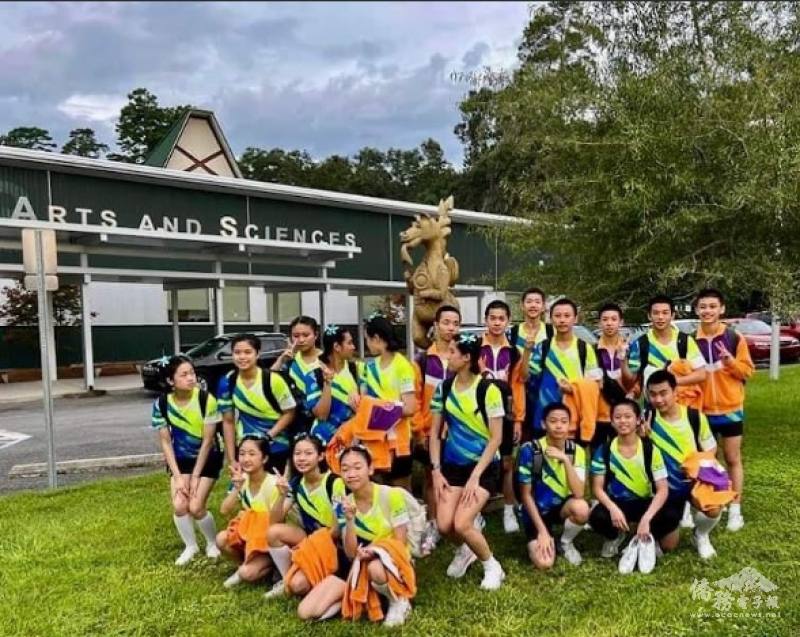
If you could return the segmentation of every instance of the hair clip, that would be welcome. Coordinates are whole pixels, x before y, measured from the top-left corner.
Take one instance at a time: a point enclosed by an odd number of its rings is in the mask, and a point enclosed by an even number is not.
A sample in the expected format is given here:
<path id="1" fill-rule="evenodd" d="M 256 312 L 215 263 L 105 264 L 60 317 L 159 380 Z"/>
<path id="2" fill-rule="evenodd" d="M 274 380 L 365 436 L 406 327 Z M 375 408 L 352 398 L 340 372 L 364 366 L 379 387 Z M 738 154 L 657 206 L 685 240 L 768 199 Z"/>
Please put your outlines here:
<path id="1" fill-rule="evenodd" d="M 379 311 L 374 311 L 367 317 L 366 321 L 371 321 L 378 318 L 385 318 L 385 316 Z"/>
<path id="2" fill-rule="evenodd" d="M 165 367 L 169 364 L 171 358 L 165 355 L 158 360 L 158 365 Z"/>
<path id="3" fill-rule="evenodd" d="M 472 333 L 459 334 L 459 343 L 471 344 L 476 342 L 477 338 L 476 334 Z"/>
<path id="4" fill-rule="evenodd" d="M 334 336 L 339 332 L 341 328 L 337 325 L 333 324 L 330 324 L 325 327 L 324 332 L 325 336 Z"/>

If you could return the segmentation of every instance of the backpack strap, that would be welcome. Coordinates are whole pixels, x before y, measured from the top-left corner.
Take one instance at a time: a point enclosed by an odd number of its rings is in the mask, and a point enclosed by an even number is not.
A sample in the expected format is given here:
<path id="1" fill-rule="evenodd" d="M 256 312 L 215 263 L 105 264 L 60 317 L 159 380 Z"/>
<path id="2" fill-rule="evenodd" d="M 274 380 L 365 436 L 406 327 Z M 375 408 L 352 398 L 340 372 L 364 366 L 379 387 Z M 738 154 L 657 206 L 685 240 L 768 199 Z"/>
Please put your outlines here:
<path id="1" fill-rule="evenodd" d="M 643 377 L 645 368 L 647 367 L 649 360 L 649 346 L 650 344 L 648 335 L 645 333 L 638 338 L 637 341 L 639 350 L 640 362 L 640 366 L 638 374 L 642 379 Z"/>
<path id="2" fill-rule="evenodd" d="M 686 359 L 688 351 L 689 335 L 683 331 L 679 331 L 677 339 L 677 350 L 679 359 Z"/>
<path id="3" fill-rule="evenodd" d="M 206 390 L 200 389 L 198 394 L 198 398 L 201 415 L 204 420 L 206 415 L 207 409 L 207 405 L 209 396 L 209 392 Z"/>
<path id="4" fill-rule="evenodd" d="M 644 438 L 641 438 L 643 451 L 645 471 L 654 493 L 656 488 L 655 482 L 652 469 L 653 447 L 653 441 L 648 437 Z"/>
<path id="5" fill-rule="evenodd" d="M 549 323 L 545 323 L 545 329 L 546 339 L 548 339 L 552 338 L 555 334 L 553 325 Z"/>
<path id="6" fill-rule="evenodd" d="M 543 373 L 546 367 L 547 356 L 548 357 L 551 346 L 552 337 L 550 337 L 541 342 L 541 367 Z"/>
<path id="7" fill-rule="evenodd" d="M 168 413 L 168 394 L 162 393 L 158 399 L 158 404 L 159 410 L 166 423 L 169 427 L 173 427 Z"/>
<path id="8" fill-rule="evenodd" d="M 516 348 L 516 346 L 519 336 L 520 328 L 519 323 L 511 326 L 510 331 L 509 329 L 508 339 L 511 345 Z"/>
<path id="9" fill-rule="evenodd" d="M 586 363 L 587 357 L 587 342 L 579 338 L 577 344 L 580 366 L 581 371 L 582 375 L 585 374 Z"/>
<path id="10" fill-rule="evenodd" d="M 565 442 L 565 452 L 574 466 L 577 444 L 574 440 L 568 438 Z"/>
<path id="11" fill-rule="evenodd" d="M 325 488 L 328 499 L 331 503 L 333 500 L 333 490 L 335 482 L 338 476 L 331 471 L 329 471 L 326 476 L 325 484 Z"/>
<path id="12" fill-rule="evenodd" d="M 693 432 L 697 451 L 701 451 L 700 438 L 700 412 L 697 410 L 687 406 L 687 416 Z"/>
<path id="13" fill-rule="evenodd" d="M 538 440 L 532 441 L 533 456 L 532 471 L 531 470 L 532 478 L 532 482 L 534 485 L 537 481 L 541 481 L 544 460 L 543 451 Z"/>
<path id="14" fill-rule="evenodd" d="M 611 470 L 610 467 L 611 443 L 617 436 L 613 436 L 603 445 L 603 460 L 605 469 L 604 478 L 604 490 L 608 483 Z"/>
<path id="15" fill-rule="evenodd" d="M 347 361 L 347 366 L 350 373 L 358 386 L 359 380 L 358 365 L 353 361 Z"/>
<path id="16" fill-rule="evenodd" d="M 278 414 L 282 414 L 283 410 L 271 387 L 271 376 L 273 372 L 263 368 L 261 371 L 263 393 L 267 401 L 270 405 Z"/>
<path id="17" fill-rule="evenodd" d="M 444 378 L 441 384 L 442 394 L 441 392 L 442 400 L 442 425 L 440 428 L 440 440 L 446 440 L 446 408 L 447 400 L 452 389 L 455 377 Z"/>
<path id="18" fill-rule="evenodd" d="M 736 351 L 738 350 L 739 342 L 741 337 L 739 333 L 731 326 L 727 326 L 725 330 L 725 336 L 726 344 L 729 350 L 734 357 L 736 356 Z"/>
<path id="19" fill-rule="evenodd" d="M 489 387 L 493 384 L 491 380 L 485 378 L 481 378 L 476 389 L 476 400 L 478 408 L 477 409 L 487 427 L 489 426 L 489 420 L 486 408 L 486 395 Z"/>

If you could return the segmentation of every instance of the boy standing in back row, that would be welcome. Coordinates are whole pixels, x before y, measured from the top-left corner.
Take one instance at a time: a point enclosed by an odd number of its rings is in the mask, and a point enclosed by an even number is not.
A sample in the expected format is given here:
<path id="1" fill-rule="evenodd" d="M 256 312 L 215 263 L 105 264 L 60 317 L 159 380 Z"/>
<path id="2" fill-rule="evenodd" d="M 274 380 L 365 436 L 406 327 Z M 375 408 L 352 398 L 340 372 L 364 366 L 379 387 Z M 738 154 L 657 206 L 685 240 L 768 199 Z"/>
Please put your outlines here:
<path id="1" fill-rule="evenodd" d="M 695 337 L 706 363 L 707 374 L 703 387 L 703 412 L 707 417 L 712 431 L 720 441 L 733 489 L 738 494 L 728 508 L 727 531 L 738 531 L 744 524 L 741 508 L 741 498 L 744 476 L 741 452 L 744 418 L 745 381 L 754 373 L 754 366 L 745 340 L 734 330 L 720 321 L 725 312 L 724 298 L 718 290 L 706 289 L 700 292 L 695 301 L 695 311 L 700 319 L 700 325 Z"/>

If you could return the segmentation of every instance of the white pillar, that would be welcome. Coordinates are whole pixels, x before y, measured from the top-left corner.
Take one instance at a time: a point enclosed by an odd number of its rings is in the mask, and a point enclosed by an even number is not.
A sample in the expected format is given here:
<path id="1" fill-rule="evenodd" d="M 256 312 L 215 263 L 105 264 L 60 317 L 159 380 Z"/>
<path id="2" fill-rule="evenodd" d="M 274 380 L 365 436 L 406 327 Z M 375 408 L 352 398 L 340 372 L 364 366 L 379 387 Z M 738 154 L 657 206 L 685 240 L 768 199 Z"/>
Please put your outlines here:
<path id="1" fill-rule="evenodd" d="M 224 287 L 221 285 L 214 289 L 214 314 L 216 335 L 224 334 L 224 316 L 223 297 Z"/>
<path id="2" fill-rule="evenodd" d="M 90 276 L 85 274 L 81 289 L 82 336 L 83 346 L 84 380 L 86 390 L 92 390 L 95 384 L 93 351 L 91 307 L 90 294 Z"/>
<path id="3" fill-rule="evenodd" d="M 280 332 L 280 326 L 281 324 L 279 312 L 279 292 L 272 292 L 271 297 L 273 320 L 273 328 L 275 332 Z"/>
<path id="4" fill-rule="evenodd" d="M 357 301 L 357 333 L 359 357 L 363 360 L 365 356 L 365 331 L 364 322 L 363 297 L 358 293 L 356 297 Z"/>
<path id="5" fill-rule="evenodd" d="M 414 355 L 414 344 L 412 330 L 412 326 L 414 307 L 413 295 L 409 294 L 406 294 L 406 355 L 409 360 L 413 359 Z"/>
<path id="6" fill-rule="evenodd" d="M 772 328 L 770 350 L 770 365 L 769 378 L 772 380 L 778 380 L 780 373 L 780 323 L 779 318 L 773 309 L 772 315 L 771 328 Z"/>
<path id="7" fill-rule="evenodd" d="M 176 355 L 180 353 L 180 333 L 179 324 L 178 301 L 178 289 L 174 289 L 170 291 L 171 297 L 172 326 L 173 340 L 173 353 Z"/>

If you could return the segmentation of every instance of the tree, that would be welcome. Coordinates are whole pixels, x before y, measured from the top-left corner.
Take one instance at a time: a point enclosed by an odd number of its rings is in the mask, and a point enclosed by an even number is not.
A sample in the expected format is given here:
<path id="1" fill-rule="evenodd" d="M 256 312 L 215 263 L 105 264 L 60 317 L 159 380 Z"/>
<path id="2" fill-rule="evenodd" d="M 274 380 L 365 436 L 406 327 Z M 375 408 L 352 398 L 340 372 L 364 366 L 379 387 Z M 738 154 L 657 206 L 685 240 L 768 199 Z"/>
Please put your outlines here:
<path id="1" fill-rule="evenodd" d="M 686 299 L 700 287 L 713 284 L 741 299 L 760 289 L 785 308 L 798 296 L 800 253 L 800 198 L 796 167 L 800 108 L 794 99 L 800 80 L 796 42 L 800 41 L 796 7 L 790 3 L 630 2 L 590 5 L 585 15 L 588 35 L 602 29 L 607 39 L 581 42 L 565 37 L 535 38 L 526 30 L 521 57 L 524 63 L 508 86 L 490 96 L 491 104 L 484 109 L 495 119 L 489 153 L 508 160 L 498 181 L 503 197 L 528 223 L 503 237 L 513 262 L 524 264 L 514 272 L 517 283 L 533 281 L 591 304 L 612 298 L 638 307 L 657 289 Z M 536 11 L 554 13 L 562 3 L 548 3 Z M 575 54 L 560 53 L 553 44 L 581 49 Z M 546 43 L 542 52 L 531 49 L 532 43 Z M 557 23 L 539 20 L 549 30 Z"/>
<path id="2" fill-rule="evenodd" d="M 52 151 L 56 146 L 47 130 L 36 127 L 18 127 L 10 130 L 6 135 L 0 135 L 0 145 L 43 151 Z"/>
<path id="3" fill-rule="evenodd" d="M 249 146 L 238 161 L 241 172 L 245 178 L 260 181 L 300 186 L 307 186 L 311 182 L 310 175 L 313 170 L 313 162 L 308 152 L 295 150 L 287 151 L 277 148 L 267 151 Z"/>
<path id="4" fill-rule="evenodd" d="M 118 145 L 122 152 L 118 154 L 109 155 L 109 159 L 131 163 L 143 163 L 147 156 L 166 135 L 174 124 L 191 106 L 187 105 L 171 107 L 163 107 L 159 106 L 157 97 L 144 88 L 138 88 L 128 94 L 129 102 L 121 110 L 119 119 L 115 127 L 118 138 Z"/>
<path id="5" fill-rule="evenodd" d="M 91 128 L 80 128 L 70 131 L 69 135 L 69 139 L 63 146 L 61 152 L 64 154 L 88 157 L 96 159 L 107 152 L 109 148 L 106 144 L 98 142 L 96 138 L 95 133 Z"/>
<path id="6" fill-rule="evenodd" d="M 6 325 L 17 327 L 26 326 L 33 326 L 38 324 L 38 309 L 37 292 L 25 289 L 21 281 L 16 281 L 13 286 L 3 286 L 2 291 L 4 300 L 0 307 L 0 317 Z M 53 314 L 54 324 L 58 326 L 80 325 L 81 308 L 80 291 L 77 285 L 63 285 L 53 292 Z M 94 318 L 96 313 L 91 313 Z"/>

